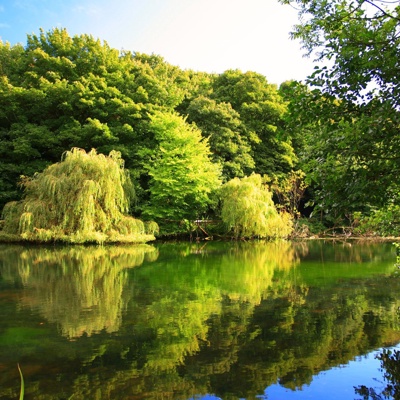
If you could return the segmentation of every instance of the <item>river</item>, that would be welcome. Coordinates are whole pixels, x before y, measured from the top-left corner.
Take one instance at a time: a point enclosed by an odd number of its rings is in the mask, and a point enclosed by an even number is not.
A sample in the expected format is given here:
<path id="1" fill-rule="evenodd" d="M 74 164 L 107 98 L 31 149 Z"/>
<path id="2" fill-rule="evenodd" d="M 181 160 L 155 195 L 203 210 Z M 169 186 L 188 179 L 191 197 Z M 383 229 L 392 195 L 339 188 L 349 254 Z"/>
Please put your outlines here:
<path id="1" fill-rule="evenodd" d="M 318 241 L 300 242 L 240 242 L 162 243 L 134 246 L 32 246 L 0 245 L 0 399 L 19 399 L 20 385 L 19 364 L 24 378 L 25 399 L 185 399 L 269 399 L 362 399 L 369 395 L 380 396 L 397 377 L 392 375 L 393 361 L 400 351 L 399 297 L 400 283 L 394 246 L 389 243 Z"/>

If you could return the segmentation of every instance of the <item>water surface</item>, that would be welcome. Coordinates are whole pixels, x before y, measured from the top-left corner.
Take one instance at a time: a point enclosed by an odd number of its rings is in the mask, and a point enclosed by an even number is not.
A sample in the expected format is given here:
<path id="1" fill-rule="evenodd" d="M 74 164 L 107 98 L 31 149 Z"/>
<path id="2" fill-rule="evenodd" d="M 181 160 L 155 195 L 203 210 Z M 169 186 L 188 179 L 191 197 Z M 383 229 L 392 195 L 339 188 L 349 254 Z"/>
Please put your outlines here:
<path id="1" fill-rule="evenodd" d="M 356 388 L 371 388 L 380 394 L 386 386 L 381 363 L 377 358 L 385 347 L 394 350 L 400 341 L 398 313 L 400 281 L 395 265 L 395 252 L 390 243 L 340 243 L 315 241 L 298 243 L 283 242 L 273 243 L 173 243 L 138 246 L 82 247 L 32 247 L 0 245 L 0 399 L 18 399 L 20 385 L 17 364 L 21 366 L 25 381 L 25 399 L 349 399 L 362 398 Z"/>

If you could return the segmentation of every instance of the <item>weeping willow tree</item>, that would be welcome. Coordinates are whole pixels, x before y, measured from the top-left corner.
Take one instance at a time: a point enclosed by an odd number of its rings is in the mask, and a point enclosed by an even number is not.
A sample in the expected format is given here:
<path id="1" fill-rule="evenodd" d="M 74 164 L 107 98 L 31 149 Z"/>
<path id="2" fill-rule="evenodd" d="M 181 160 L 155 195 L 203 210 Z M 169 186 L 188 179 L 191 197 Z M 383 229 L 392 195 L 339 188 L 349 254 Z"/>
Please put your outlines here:
<path id="1" fill-rule="evenodd" d="M 283 238 L 289 236 L 292 231 L 292 219 L 290 215 L 286 213 L 279 213 L 274 204 L 272 198 L 272 194 L 264 184 L 259 174 L 252 174 L 252 175 L 241 179 L 235 178 L 223 185 L 220 190 L 220 195 L 222 204 L 221 217 L 229 232 L 233 234 L 236 238 L 249 237 L 272 238 Z"/>
<path id="2" fill-rule="evenodd" d="M 96 242 L 94 243 L 117 242 L 141 243 L 155 239 L 152 233 L 147 233 L 143 222 L 127 215 L 130 202 L 134 192 L 132 184 L 124 167 L 124 163 L 119 152 L 113 151 L 107 156 L 96 153 L 95 149 L 88 153 L 75 147 L 70 151 L 65 152 L 60 162 L 47 167 L 43 172 L 35 174 L 32 178 L 24 178 L 21 183 L 24 190 L 24 197 L 22 201 L 7 203 L 3 210 L 4 224 L 3 231 L 7 234 L 14 234 L 25 240 L 42 242 L 57 241 L 75 243 Z"/>

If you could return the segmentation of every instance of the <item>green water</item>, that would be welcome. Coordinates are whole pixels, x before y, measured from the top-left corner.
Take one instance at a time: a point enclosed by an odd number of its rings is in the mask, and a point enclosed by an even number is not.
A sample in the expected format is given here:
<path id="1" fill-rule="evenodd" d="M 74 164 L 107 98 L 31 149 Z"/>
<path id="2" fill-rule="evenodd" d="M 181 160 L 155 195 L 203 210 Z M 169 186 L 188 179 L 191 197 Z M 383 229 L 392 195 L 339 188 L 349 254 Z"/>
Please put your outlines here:
<path id="1" fill-rule="evenodd" d="M 106 247 L 30 247 L 0 245 L 0 399 L 18 399 L 20 386 L 19 363 L 25 380 L 25 399 L 338 399 L 362 398 L 353 389 L 364 385 L 381 391 L 385 385 L 377 356 L 383 347 L 397 346 L 400 341 L 399 306 L 400 280 L 395 265 L 395 251 L 391 243 L 339 243 L 315 241 L 298 243 L 283 242 L 277 243 L 173 243 L 138 246 Z"/>

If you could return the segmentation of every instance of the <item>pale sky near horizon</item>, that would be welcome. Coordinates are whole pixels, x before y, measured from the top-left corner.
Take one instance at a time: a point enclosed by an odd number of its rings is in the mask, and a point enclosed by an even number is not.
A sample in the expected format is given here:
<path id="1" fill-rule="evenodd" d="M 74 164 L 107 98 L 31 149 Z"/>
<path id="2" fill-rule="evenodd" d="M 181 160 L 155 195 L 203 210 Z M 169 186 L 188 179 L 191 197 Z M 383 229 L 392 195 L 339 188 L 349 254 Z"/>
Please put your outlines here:
<path id="1" fill-rule="evenodd" d="M 254 71 L 265 75 L 269 82 L 279 84 L 288 79 L 304 80 L 313 70 L 312 59 L 304 58 L 300 42 L 291 40 L 289 34 L 292 27 L 297 21 L 297 13 L 293 8 L 279 4 L 277 0 L 0 0 L 0 39 L 13 45 L 17 43 L 26 44 L 27 34 L 39 34 L 40 27 L 47 31 L 55 27 L 66 28 L 70 35 L 89 34 L 108 43 L 111 47 L 121 50 L 161 55 L 166 61 L 181 68 L 207 72 L 221 73 L 229 69 L 238 69 L 243 72 Z"/>

